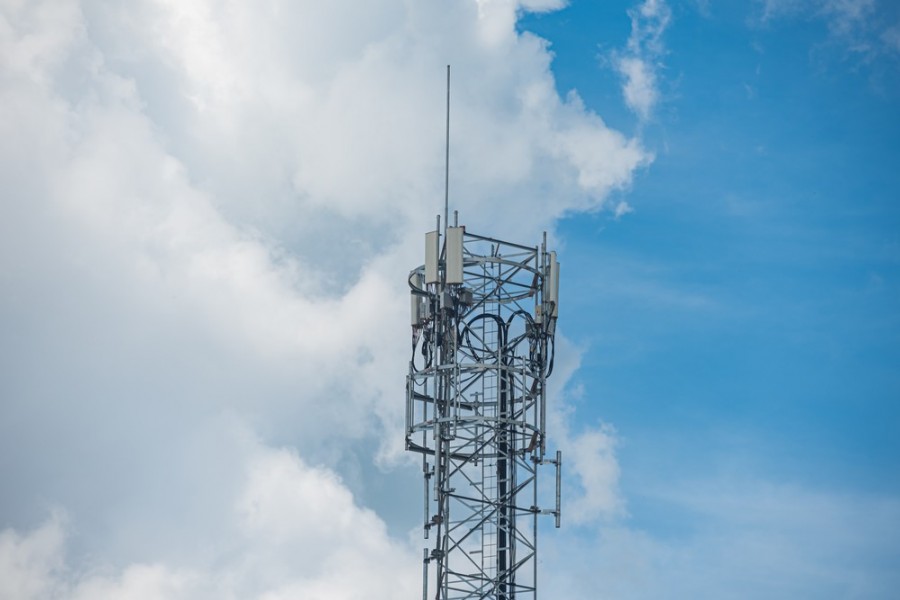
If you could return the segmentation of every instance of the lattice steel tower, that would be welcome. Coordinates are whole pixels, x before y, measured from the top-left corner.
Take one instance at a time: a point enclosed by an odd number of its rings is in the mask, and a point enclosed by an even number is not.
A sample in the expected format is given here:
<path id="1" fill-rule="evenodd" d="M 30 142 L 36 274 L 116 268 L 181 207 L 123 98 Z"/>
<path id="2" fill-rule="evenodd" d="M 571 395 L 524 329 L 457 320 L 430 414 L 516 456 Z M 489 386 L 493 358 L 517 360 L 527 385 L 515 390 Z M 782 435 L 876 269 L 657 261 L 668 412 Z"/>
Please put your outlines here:
<path id="1" fill-rule="evenodd" d="M 528 600 L 537 598 L 537 539 L 539 514 L 554 514 L 557 528 L 560 520 L 560 453 L 549 456 L 546 451 L 547 378 L 553 370 L 554 337 L 558 311 L 559 264 L 555 253 L 546 250 L 546 234 L 540 246 L 530 247 L 472 234 L 459 226 L 445 227 L 442 235 L 439 216 L 436 230 L 426 234 L 425 264 L 410 272 L 412 341 L 413 353 L 407 378 L 406 449 L 423 454 L 425 537 L 429 541 L 423 556 L 423 599 L 457 599 Z M 538 470 L 543 464 L 555 467 L 556 497 L 553 509 L 538 508 Z"/>

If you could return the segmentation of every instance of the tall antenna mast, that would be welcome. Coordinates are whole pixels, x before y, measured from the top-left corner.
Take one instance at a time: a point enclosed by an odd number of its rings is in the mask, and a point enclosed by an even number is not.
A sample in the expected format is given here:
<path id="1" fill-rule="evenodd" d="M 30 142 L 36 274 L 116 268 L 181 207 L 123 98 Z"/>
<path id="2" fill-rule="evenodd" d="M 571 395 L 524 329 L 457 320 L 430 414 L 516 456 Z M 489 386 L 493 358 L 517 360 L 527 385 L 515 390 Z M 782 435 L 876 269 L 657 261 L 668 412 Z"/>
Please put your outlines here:
<path id="1" fill-rule="evenodd" d="M 548 379 L 553 371 L 556 326 L 559 309 L 559 265 L 555 252 L 547 250 L 546 233 L 542 245 L 529 246 L 470 233 L 456 221 L 449 226 L 449 159 L 450 69 L 448 64 L 443 244 L 439 214 L 435 230 L 425 234 L 425 264 L 410 271 L 412 346 L 406 385 L 405 449 L 421 455 L 424 486 L 423 600 L 538 600 L 537 518 L 550 514 L 560 526 L 561 506 L 561 452 L 547 452 Z M 538 474 L 547 466 L 554 468 L 556 483 L 555 503 L 539 508 Z"/>
<path id="2" fill-rule="evenodd" d="M 449 209 L 449 149 L 450 127 L 450 66 L 448 63 L 447 69 L 446 123 L 445 146 L 445 192 L 444 215 L 444 231 L 445 235 L 449 221 L 448 217 Z"/>

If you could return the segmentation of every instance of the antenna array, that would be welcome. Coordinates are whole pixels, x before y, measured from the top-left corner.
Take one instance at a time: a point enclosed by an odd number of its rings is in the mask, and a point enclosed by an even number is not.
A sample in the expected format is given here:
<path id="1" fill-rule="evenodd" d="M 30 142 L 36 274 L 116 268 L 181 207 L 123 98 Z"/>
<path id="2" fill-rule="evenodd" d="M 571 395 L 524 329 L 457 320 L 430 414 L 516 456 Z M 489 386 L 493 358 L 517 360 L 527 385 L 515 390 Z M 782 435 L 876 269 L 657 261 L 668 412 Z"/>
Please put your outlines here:
<path id="1" fill-rule="evenodd" d="M 529 247 L 469 233 L 457 223 L 441 232 L 439 216 L 436 230 L 426 234 L 425 263 L 410 272 L 412 343 L 406 398 L 406 449 L 421 454 L 424 479 L 424 537 L 432 543 L 423 550 L 423 600 L 433 592 L 436 600 L 487 598 L 501 600 L 537 598 L 537 548 L 538 516 L 552 514 L 559 528 L 561 454 L 548 455 L 546 448 L 547 379 L 553 371 L 554 339 L 559 305 L 559 266 L 555 253 L 546 250 L 546 234 L 540 247 Z M 556 487 L 555 508 L 542 510 L 538 504 L 538 472 L 543 465 L 555 467 Z"/>

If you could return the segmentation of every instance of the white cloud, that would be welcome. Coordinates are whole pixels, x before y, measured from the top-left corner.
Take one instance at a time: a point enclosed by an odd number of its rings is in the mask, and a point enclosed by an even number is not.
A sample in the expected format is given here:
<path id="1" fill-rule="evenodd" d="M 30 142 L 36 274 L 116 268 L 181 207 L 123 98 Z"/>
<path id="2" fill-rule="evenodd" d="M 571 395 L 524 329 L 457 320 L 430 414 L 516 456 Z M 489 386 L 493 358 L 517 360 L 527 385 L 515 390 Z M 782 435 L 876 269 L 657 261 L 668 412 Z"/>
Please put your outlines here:
<path id="1" fill-rule="evenodd" d="M 214 550 L 202 549 L 189 567 L 165 562 L 139 562 L 120 567 L 104 563 L 87 569 L 75 569 L 65 561 L 67 529 L 62 519 L 55 515 L 39 527 L 23 535 L 10 529 L 0 533 L 0 598 L 21 600 L 63 598 L 78 600 L 165 598 L 169 599 L 260 598 L 360 599 L 374 597 L 397 600 L 413 595 L 418 588 L 416 556 L 407 545 L 389 537 L 384 524 L 374 513 L 357 505 L 339 477 L 328 469 L 309 467 L 294 452 L 247 443 L 248 457 L 244 463 L 231 465 L 239 483 L 233 497 L 221 497 L 219 502 L 233 505 L 234 519 L 223 523 L 222 541 Z"/>
<path id="2" fill-rule="evenodd" d="M 55 581 L 61 574 L 64 564 L 61 552 L 63 541 L 63 516 L 57 511 L 42 526 L 24 536 L 12 530 L 0 531 L 0 598 L 25 600 L 51 597 L 57 594 Z"/>
<path id="3" fill-rule="evenodd" d="M 614 210 L 614 215 L 617 219 L 627 214 L 634 212 L 634 209 L 625 201 L 620 201 L 616 206 Z"/>
<path id="4" fill-rule="evenodd" d="M 385 500 L 372 491 L 388 475 L 370 468 L 398 461 L 408 339 L 404 274 L 422 260 L 422 231 L 430 228 L 442 197 L 444 64 L 454 64 L 451 200 L 470 229 L 528 242 L 570 211 L 605 208 L 620 216 L 627 205 L 609 203 L 609 192 L 629 187 L 634 171 L 652 160 L 639 142 L 607 127 L 576 95 L 557 96 L 546 42 L 513 29 L 521 10 L 551 10 L 563 4 L 555 0 L 475 2 L 402 1 L 254 3 L 137 1 L 115 5 L 94 0 L 0 2 L 0 340 L 0 517 L 0 598 L 409 598 L 419 589 L 420 555 L 404 540 L 405 528 L 419 525 L 419 482 Z M 593 556 L 647 582 L 652 592 L 665 592 L 673 571 L 653 571 L 671 556 L 683 574 L 705 537 L 684 551 L 623 526 L 616 435 L 607 425 L 578 427 L 570 415 L 554 414 L 553 433 L 562 448 L 569 487 L 562 519 L 586 525 L 541 538 L 552 556 L 554 538 L 565 551 L 558 563 L 584 568 L 580 579 L 557 577 L 560 590 L 590 584 L 563 597 L 595 598 L 598 587 L 619 585 L 597 580 Z M 634 58 L 648 69 L 629 104 L 644 117 L 653 111 L 667 5 L 649 0 L 632 11 L 633 34 L 622 58 Z M 580 356 L 561 336 L 553 395 L 561 409 L 562 391 Z M 393 522 L 365 507 L 401 505 Z M 359 475 L 342 468 L 355 459 L 366 467 Z"/>
<path id="5" fill-rule="evenodd" d="M 565 385 L 579 368 L 583 350 L 575 346 L 564 336 L 557 334 L 557 347 L 555 352 L 553 376 L 550 380 L 550 396 L 557 399 L 548 414 L 548 427 L 553 445 L 562 451 L 562 470 L 564 481 L 562 512 L 562 522 L 573 525 L 591 527 L 600 524 L 607 525 L 626 515 L 626 504 L 619 487 L 620 469 L 616 452 L 619 436 L 610 424 L 585 425 L 578 422 L 576 408 L 584 399 L 585 390 L 578 386 L 571 388 Z"/>
<path id="6" fill-rule="evenodd" d="M 523 11 L 536 12 L 546 12 L 561 9 L 567 4 L 567 0 L 475 0 L 478 8 L 479 33 L 481 34 L 481 39 L 491 45 L 495 45 L 509 39 L 519 13 Z"/>
<path id="7" fill-rule="evenodd" d="M 614 53 L 612 57 L 613 64 L 623 78 L 623 93 L 627 106 L 643 120 L 649 119 L 660 99 L 658 75 L 661 68 L 665 49 L 662 37 L 671 20 L 671 11 L 664 0 L 646 0 L 629 11 L 631 19 L 631 34 L 624 51 Z"/>
<path id="8" fill-rule="evenodd" d="M 624 57 L 618 60 L 618 68 L 625 80 L 623 92 L 627 105 L 645 120 L 649 116 L 652 109 L 658 101 L 658 93 L 655 69 L 644 60 L 633 57 Z"/>
<path id="9" fill-rule="evenodd" d="M 756 480 L 715 479 L 662 483 L 641 493 L 658 511 L 680 515 L 677 529 L 654 537 L 636 526 L 608 523 L 599 529 L 581 530 L 569 526 L 543 538 L 543 584 L 570 599 L 728 596 L 733 598 L 852 597 L 888 598 L 898 585 L 893 534 L 900 522 L 900 508 L 894 500 L 862 495 L 849 496 Z M 384 524 L 369 511 L 358 506 L 333 471 L 307 465 L 292 452 L 249 443 L 248 461 L 234 466 L 240 485 L 225 499 L 234 511 L 233 527 L 225 533 L 229 543 L 184 567 L 165 562 L 133 563 L 119 569 L 103 563 L 80 569 L 66 558 L 70 530 L 65 519 L 56 514 L 31 532 L 0 532 L 0 598 L 32 599 L 177 598 L 405 598 L 418 592 L 417 555 L 407 544 L 387 536 Z"/>
<path id="10" fill-rule="evenodd" d="M 616 436 L 615 430 L 610 425 L 602 425 L 595 428 L 590 428 L 576 436 L 569 444 L 569 460 L 580 483 L 581 493 L 567 503 L 567 514 L 574 523 L 586 523 L 602 517 L 607 518 L 621 516 L 624 509 L 624 503 L 619 490 L 620 468 L 615 454 Z"/>
<path id="11" fill-rule="evenodd" d="M 359 582 L 341 576 L 348 565 L 374 569 L 371 594 L 385 598 L 406 589 L 383 576 L 419 564 L 334 474 L 341 464 L 365 456 L 359 490 L 382 475 L 370 472 L 373 456 L 384 466 L 401 456 L 403 379 L 409 349 L 405 273 L 421 261 L 422 231 L 430 228 L 442 198 L 444 64 L 454 64 L 451 201 L 469 228 L 528 242 L 567 212 L 607 207 L 609 192 L 629 187 L 634 171 L 651 160 L 638 141 L 610 129 L 577 99 L 556 94 L 546 42 L 513 29 L 521 10 L 552 10 L 560 2 L 340 2 L 254 3 L 136 1 L 119 5 L 85 0 L 0 3 L 0 184 L 0 331 L 0 474 L 5 482 L 0 511 L 6 525 L 4 562 L 19 595 L 86 597 L 359 597 Z M 21 536 L 45 516 L 47 505 L 65 507 L 72 528 L 54 520 Z M 283 561 L 315 550 L 298 539 L 319 540 L 308 572 Z M 389 525 L 403 529 L 416 521 L 407 515 Z"/>

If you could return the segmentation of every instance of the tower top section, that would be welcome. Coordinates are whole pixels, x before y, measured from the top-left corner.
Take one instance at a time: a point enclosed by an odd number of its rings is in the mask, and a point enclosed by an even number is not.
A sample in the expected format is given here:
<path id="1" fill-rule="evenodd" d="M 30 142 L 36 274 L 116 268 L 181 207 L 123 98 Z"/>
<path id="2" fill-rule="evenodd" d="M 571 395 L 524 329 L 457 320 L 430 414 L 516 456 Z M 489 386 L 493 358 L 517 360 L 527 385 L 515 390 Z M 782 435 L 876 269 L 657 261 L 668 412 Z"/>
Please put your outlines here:
<path id="1" fill-rule="evenodd" d="M 425 234 L 425 263 L 410 271 L 412 350 L 407 381 L 406 416 L 406 449 L 422 455 L 425 482 L 424 537 L 433 542 L 423 550 L 423 598 L 521 600 L 537 598 L 537 529 L 539 515 L 553 515 L 559 527 L 561 454 L 548 455 L 546 426 L 547 380 L 553 370 L 556 325 L 559 313 L 559 264 L 555 252 L 546 249 L 546 234 L 540 245 L 528 246 L 469 233 L 454 214 L 453 227 L 437 218 L 435 230 Z M 538 503 L 538 473 L 545 464 L 556 468 L 556 498 L 551 508 L 541 509 Z"/>

